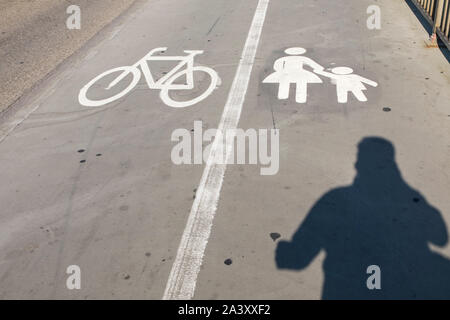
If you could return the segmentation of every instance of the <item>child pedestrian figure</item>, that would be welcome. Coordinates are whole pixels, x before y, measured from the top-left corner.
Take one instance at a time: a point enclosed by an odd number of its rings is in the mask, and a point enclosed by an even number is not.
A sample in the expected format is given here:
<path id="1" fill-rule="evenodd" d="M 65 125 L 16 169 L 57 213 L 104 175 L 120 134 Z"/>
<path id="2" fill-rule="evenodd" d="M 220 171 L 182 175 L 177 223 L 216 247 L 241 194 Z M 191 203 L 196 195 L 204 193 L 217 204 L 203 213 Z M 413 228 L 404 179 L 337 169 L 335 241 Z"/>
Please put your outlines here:
<path id="1" fill-rule="evenodd" d="M 331 73 L 318 69 L 313 71 L 318 74 L 328 77 L 334 80 L 333 82 L 336 86 L 338 102 L 341 103 L 347 103 L 348 99 L 348 93 L 352 92 L 355 97 L 360 101 L 364 102 L 368 100 L 362 91 L 367 90 L 366 86 L 362 83 L 375 87 L 379 85 L 373 81 L 360 76 L 353 73 L 353 69 L 346 67 L 336 67 L 331 69 Z"/>

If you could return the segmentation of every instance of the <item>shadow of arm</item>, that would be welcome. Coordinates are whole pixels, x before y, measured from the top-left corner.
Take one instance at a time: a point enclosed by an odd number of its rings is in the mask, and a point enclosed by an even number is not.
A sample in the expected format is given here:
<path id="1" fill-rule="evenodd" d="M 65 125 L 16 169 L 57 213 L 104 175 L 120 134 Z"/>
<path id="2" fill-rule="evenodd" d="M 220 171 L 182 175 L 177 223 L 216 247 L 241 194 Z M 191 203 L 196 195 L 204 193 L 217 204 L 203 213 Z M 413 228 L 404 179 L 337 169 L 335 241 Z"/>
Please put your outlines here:
<path id="1" fill-rule="evenodd" d="M 306 246 L 302 247 L 297 245 L 297 243 L 293 242 L 283 241 L 279 241 L 276 251 L 276 263 L 278 268 L 280 269 L 301 270 L 307 267 L 313 260 L 315 256 L 319 253 L 320 249 L 319 247 Z"/>
<path id="2" fill-rule="evenodd" d="M 443 247 L 448 243 L 448 233 L 447 229 L 446 224 L 440 212 L 429 204 L 429 214 L 427 218 L 429 218 L 429 223 L 431 227 L 430 231 L 428 234 L 428 238 L 431 243 L 438 246 Z"/>
<path id="3" fill-rule="evenodd" d="M 300 270 L 306 268 L 314 259 L 324 247 L 324 240 L 329 232 L 329 229 L 333 222 L 329 220 L 333 218 L 330 214 L 332 209 L 327 205 L 327 201 L 322 199 L 313 207 L 306 218 L 295 233 L 291 241 L 280 241 L 277 247 L 275 257 L 276 263 L 278 268 L 283 269 Z"/>

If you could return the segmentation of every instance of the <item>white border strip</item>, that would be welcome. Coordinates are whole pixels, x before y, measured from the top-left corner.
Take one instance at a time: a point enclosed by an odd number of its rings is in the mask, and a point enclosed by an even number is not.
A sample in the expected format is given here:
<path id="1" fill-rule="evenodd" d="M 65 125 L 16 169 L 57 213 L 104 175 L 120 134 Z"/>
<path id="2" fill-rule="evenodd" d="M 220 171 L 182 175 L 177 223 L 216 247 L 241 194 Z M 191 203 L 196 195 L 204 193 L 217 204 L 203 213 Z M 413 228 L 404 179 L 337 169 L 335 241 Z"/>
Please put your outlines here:
<path id="1" fill-rule="evenodd" d="M 181 299 L 185 300 L 193 298 L 195 290 L 197 278 L 202 262 L 207 243 L 209 238 L 227 164 L 214 160 L 221 158 L 220 153 L 226 150 L 226 159 L 228 158 L 231 148 L 224 145 L 223 139 L 215 139 L 197 191 L 196 196 L 178 250 L 163 296 L 163 300 Z M 226 132 L 237 128 L 247 90 L 267 10 L 270 0 L 259 0 L 242 55 L 219 125 L 220 132 Z"/>
<path id="2" fill-rule="evenodd" d="M 31 105 L 25 108 L 18 109 L 15 114 L 5 116 L 6 120 L 2 124 L 0 118 L 0 143 L 2 143 L 8 136 L 17 127 L 23 122 L 35 111 L 40 107 L 39 103 L 38 105 Z"/>

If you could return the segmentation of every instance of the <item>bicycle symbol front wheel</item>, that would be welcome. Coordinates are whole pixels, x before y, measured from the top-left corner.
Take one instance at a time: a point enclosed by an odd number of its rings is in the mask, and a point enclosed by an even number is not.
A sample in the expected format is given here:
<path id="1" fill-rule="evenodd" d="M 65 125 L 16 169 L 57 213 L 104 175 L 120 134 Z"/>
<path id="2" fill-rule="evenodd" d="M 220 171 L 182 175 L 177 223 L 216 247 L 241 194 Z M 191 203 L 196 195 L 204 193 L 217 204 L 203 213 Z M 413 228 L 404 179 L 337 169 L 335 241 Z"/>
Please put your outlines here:
<path id="1" fill-rule="evenodd" d="M 177 101 L 172 99 L 169 94 L 170 89 L 169 89 L 175 80 L 186 75 L 189 70 L 184 70 L 179 72 L 174 75 L 166 82 L 166 86 L 162 89 L 160 93 L 160 97 L 165 104 L 171 107 L 177 108 L 181 108 L 188 107 L 194 105 L 207 98 L 214 90 L 217 86 L 219 79 L 217 73 L 212 69 L 207 67 L 197 66 L 191 69 L 192 72 L 203 72 L 207 74 L 210 78 L 211 82 L 208 88 L 199 96 L 191 100 L 187 101 Z"/>
<path id="2" fill-rule="evenodd" d="M 141 77 L 141 73 L 139 69 L 135 67 L 129 66 L 125 66 L 112 69 L 101 74 L 92 80 L 81 89 L 79 95 L 79 104 L 89 107 L 97 107 L 102 106 L 117 100 L 121 98 L 130 92 L 138 83 Z M 125 89 L 113 96 L 105 99 L 99 100 L 92 100 L 87 97 L 87 93 L 90 88 L 98 81 L 104 77 L 119 71 L 123 71 L 124 72 L 131 73 L 133 78 L 131 83 Z M 106 89 L 109 90 L 110 88 Z"/>

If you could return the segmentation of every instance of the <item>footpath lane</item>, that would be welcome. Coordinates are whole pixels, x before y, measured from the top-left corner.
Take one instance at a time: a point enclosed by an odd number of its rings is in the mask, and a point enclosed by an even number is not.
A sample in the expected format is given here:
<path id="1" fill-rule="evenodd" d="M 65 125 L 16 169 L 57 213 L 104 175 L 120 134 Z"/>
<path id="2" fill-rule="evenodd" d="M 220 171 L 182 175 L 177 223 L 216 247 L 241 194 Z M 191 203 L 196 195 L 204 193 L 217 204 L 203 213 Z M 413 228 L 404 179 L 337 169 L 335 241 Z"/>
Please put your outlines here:
<path id="1" fill-rule="evenodd" d="M 300 1 L 271 1 L 240 124 L 242 128 L 276 128 L 280 130 L 280 170 L 275 176 L 260 176 L 259 166 L 237 165 L 228 166 L 216 217 L 197 284 L 195 299 L 247 299 L 391 298 L 448 297 L 449 278 L 447 270 L 450 248 L 445 239 L 445 228 L 450 228 L 450 205 L 447 197 L 450 186 L 450 73 L 449 64 L 440 50 L 425 49 L 424 44 L 427 34 L 405 1 Z M 290 97 L 279 101 L 277 84 L 262 83 L 274 70 L 275 60 L 287 56 L 284 50 L 292 47 L 304 47 L 306 56 L 327 69 L 342 66 L 353 68 L 354 73 L 377 82 L 377 88 L 366 84 L 367 102 L 358 101 L 351 93 L 347 104 L 338 103 L 335 85 L 326 77 L 320 76 L 323 83 L 308 83 L 307 104 L 296 103 L 294 83 L 290 88 Z M 402 174 L 400 179 L 391 170 L 383 171 L 375 159 L 389 155 L 386 150 L 365 139 L 372 136 L 384 138 L 395 148 L 395 164 Z M 366 272 L 369 265 L 380 265 L 382 291 L 367 289 L 366 282 L 369 276 Z M 345 204 L 334 196 L 325 198 L 314 211 L 310 211 L 324 195 L 337 188 L 353 185 L 360 195 L 345 194 Z M 374 3 L 381 8 L 381 30 L 367 29 L 367 8 Z M 277 257 L 276 250 L 282 240 L 292 242 L 295 248 Z M 358 154 L 358 146 L 363 140 L 370 143 L 369 153 Z M 358 172 L 363 185 L 360 189 L 353 182 Z M 446 262 L 433 255 L 428 247 L 442 255 Z M 292 238 L 301 224 L 305 224 L 293 242 Z M 420 196 L 407 189 L 406 185 L 417 191 Z M 228 259 L 232 260 L 231 266 L 223 263 Z M 436 209 L 436 214 L 424 202 Z"/>

